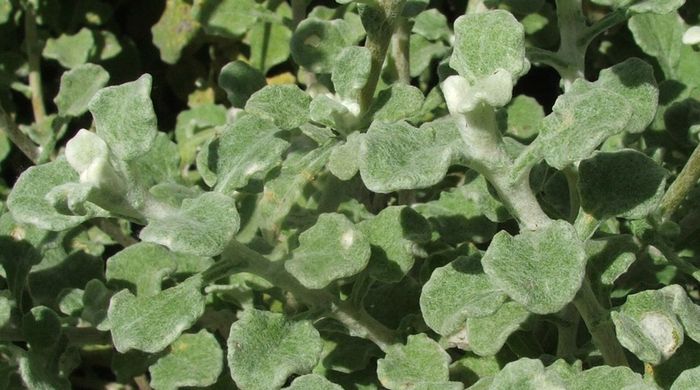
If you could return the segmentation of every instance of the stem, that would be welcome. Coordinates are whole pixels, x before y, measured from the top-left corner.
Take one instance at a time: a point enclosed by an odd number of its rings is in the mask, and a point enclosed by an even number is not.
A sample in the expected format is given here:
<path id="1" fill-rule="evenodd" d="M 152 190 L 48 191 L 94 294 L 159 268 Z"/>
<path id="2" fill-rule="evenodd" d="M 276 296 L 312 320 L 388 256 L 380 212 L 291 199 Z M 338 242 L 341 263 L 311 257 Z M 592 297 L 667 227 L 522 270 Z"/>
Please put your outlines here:
<path id="1" fill-rule="evenodd" d="M 145 374 L 143 374 L 133 378 L 134 382 L 137 386 L 139 390 L 150 390 L 152 389 Z"/>
<path id="2" fill-rule="evenodd" d="M 298 25 L 306 16 L 306 12 L 309 1 L 307 0 L 291 0 L 292 14 L 292 31 L 294 31 Z"/>
<path id="3" fill-rule="evenodd" d="M 658 251 L 657 255 L 660 254 L 669 261 L 669 263 L 676 267 L 684 273 L 693 277 L 696 281 L 700 281 L 700 269 L 691 263 L 677 255 L 675 251 L 663 242 L 657 242 L 652 246 L 651 244 L 649 247 L 649 251 Z"/>
<path id="4" fill-rule="evenodd" d="M 556 9 L 560 34 L 560 46 L 557 53 L 560 58 L 566 59 L 572 65 L 560 71 L 566 91 L 571 86 L 576 79 L 584 77 L 586 45 L 579 45 L 579 38 L 587 28 L 586 22 L 582 10 L 582 0 L 556 0 Z"/>
<path id="5" fill-rule="evenodd" d="M 407 84 L 411 84 L 410 65 L 410 40 L 411 24 L 407 18 L 402 17 L 398 19 L 396 29 L 392 37 L 392 57 L 393 57 L 399 83 Z"/>
<path id="6" fill-rule="evenodd" d="M 364 25 L 367 31 L 365 46 L 370 52 L 372 61 L 371 60 L 370 74 L 367 82 L 361 91 L 359 100 L 360 104 L 361 113 L 367 113 L 373 99 L 391 38 L 395 30 L 397 18 L 403 9 L 405 0 L 379 0 L 379 6 L 367 6 L 362 8 L 361 17 Z"/>
<path id="7" fill-rule="evenodd" d="M 30 2 L 24 2 L 25 16 L 25 36 L 29 70 L 29 84 L 31 92 L 31 100 L 35 122 L 39 124 L 44 121 L 46 115 L 46 111 L 43 98 L 42 81 L 40 66 L 40 47 L 38 39 L 35 15 L 34 9 Z"/>
<path id="8" fill-rule="evenodd" d="M 0 108 L 0 131 L 4 132 L 13 144 L 15 144 L 25 156 L 35 164 L 39 161 L 40 149 L 23 133 L 19 129 L 17 125 L 10 115 L 4 111 L 1 105 Z"/>
<path id="9" fill-rule="evenodd" d="M 608 14 L 594 24 L 588 27 L 580 33 L 577 43 L 580 47 L 586 47 L 600 34 L 606 31 L 614 26 L 627 20 L 627 17 L 624 10 L 618 9 Z"/>
<path id="10" fill-rule="evenodd" d="M 660 204 L 659 208 L 662 214 L 662 221 L 669 220 L 688 194 L 697 183 L 700 178 L 700 144 L 695 149 L 684 167 L 675 180 L 670 186 L 664 195 Z"/>
<path id="11" fill-rule="evenodd" d="M 574 357 L 577 350 L 577 334 L 579 322 L 581 317 L 573 305 L 569 304 L 562 310 L 561 315 L 562 323 L 557 325 L 558 339 L 556 356 L 563 358 L 567 358 Z"/>
<path id="12" fill-rule="evenodd" d="M 573 302 L 584 321 L 593 338 L 593 342 L 600 351 L 607 365 L 616 366 L 629 366 L 623 350 L 619 342 L 616 337 L 614 326 L 610 317 L 610 312 L 600 305 L 590 285 L 587 277 L 583 280 L 583 284 Z"/>
<path id="13" fill-rule="evenodd" d="M 311 290 L 302 285 L 284 269 L 282 262 L 275 262 L 268 259 L 259 253 L 234 240 L 229 245 L 222 255 L 220 260 L 202 275 L 204 283 L 227 276 L 235 272 L 248 272 L 260 276 L 276 286 L 291 293 L 302 302 L 315 307 L 326 307 L 331 316 L 346 326 L 353 335 L 366 338 L 378 345 L 384 351 L 397 340 L 393 330 L 389 329 L 372 317 L 361 308 L 354 307 L 352 302 L 339 300 L 335 296 L 324 290 Z"/>

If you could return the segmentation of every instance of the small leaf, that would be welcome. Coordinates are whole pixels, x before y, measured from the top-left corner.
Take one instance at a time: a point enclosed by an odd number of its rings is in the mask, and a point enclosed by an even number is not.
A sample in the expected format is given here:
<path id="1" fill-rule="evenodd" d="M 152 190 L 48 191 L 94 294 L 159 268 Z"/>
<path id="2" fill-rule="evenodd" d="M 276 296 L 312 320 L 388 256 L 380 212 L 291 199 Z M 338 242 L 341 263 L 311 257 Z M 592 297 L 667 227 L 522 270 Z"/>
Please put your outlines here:
<path id="1" fill-rule="evenodd" d="M 264 75 L 258 70 L 252 67 L 243 61 L 238 60 L 226 64 L 221 70 L 218 80 L 218 85 L 226 92 L 229 102 L 235 107 L 241 108 L 244 107 L 249 98 L 257 91 L 261 89 L 267 84 Z"/>
<path id="2" fill-rule="evenodd" d="M 142 296 L 136 297 L 127 290 L 123 290 L 112 297 L 108 311 L 108 316 L 111 327 L 112 340 L 117 351 L 124 353 L 132 349 L 153 353 L 160 352 L 178 338 L 183 331 L 190 328 L 204 313 L 205 297 L 201 294 L 199 280 L 185 282 L 165 290 L 154 296 Z"/>
<path id="3" fill-rule="evenodd" d="M 511 389 L 532 390 L 549 389 L 547 390 L 564 389 L 564 385 L 558 377 L 554 375 L 548 375 L 541 361 L 536 359 L 522 358 L 521 359 L 511 362 L 504 366 L 502 370 L 494 377 L 489 389 Z"/>
<path id="4" fill-rule="evenodd" d="M 192 16 L 192 5 L 188 2 L 184 0 L 166 0 L 165 9 L 157 23 L 153 25 L 151 29 L 154 45 L 159 48 L 161 59 L 168 64 L 175 64 L 180 58 L 182 51 L 197 34 L 200 27 Z"/>
<path id="5" fill-rule="evenodd" d="M 493 284 L 508 294 L 512 299 L 526 307 L 529 311 L 539 314 L 545 314 L 557 312 L 573 299 L 581 285 L 585 272 L 586 259 L 583 245 L 572 226 L 565 221 L 556 221 L 536 231 L 524 231 L 513 237 L 504 230 L 495 235 L 482 260 L 484 270 Z"/>
<path id="6" fill-rule="evenodd" d="M 284 384 L 289 376 L 293 374 L 304 374 L 310 372 L 316 364 L 322 349 L 322 342 L 318 332 L 309 321 L 289 321 L 281 314 L 255 310 L 249 310 L 244 312 L 240 319 L 231 326 L 227 344 L 228 348 L 228 363 L 232 378 L 240 388 L 255 390 L 279 388 Z"/>
<path id="7" fill-rule="evenodd" d="M 351 276 L 357 274 L 367 266 L 370 256 L 369 242 L 363 233 L 354 226 L 346 217 L 341 214 L 330 213 L 320 215 L 315 225 L 299 235 L 299 247 L 294 251 L 293 258 L 285 263 L 285 268 L 305 286 L 312 289 L 320 289 L 325 287 L 335 280 Z"/>
<path id="8" fill-rule="evenodd" d="M 523 95 L 517 95 L 503 110 L 499 112 L 499 126 L 505 134 L 514 138 L 519 141 L 524 142 L 530 141 L 537 136 L 539 129 L 539 124 L 545 117 L 543 108 L 534 98 Z"/>
<path id="9" fill-rule="evenodd" d="M 289 387 L 283 389 L 290 390 L 342 390 L 342 387 L 329 381 L 329 380 L 317 374 L 308 374 L 296 378 Z"/>
<path id="10" fill-rule="evenodd" d="M 425 99 L 421 90 L 413 86 L 402 84 L 393 84 L 392 86 L 380 92 L 374 100 L 370 110 L 373 119 L 386 122 L 395 122 L 409 118 L 415 115 L 416 111 L 416 107 L 421 107 Z"/>
<path id="11" fill-rule="evenodd" d="M 254 178 L 261 179 L 272 169 L 281 163 L 283 153 L 288 148 L 289 143 L 275 136 L 280 130 L 272 123 L 255 115 L 246 115 L 236 119 L 233 124 L 228 124 L 223 127 L 220 138 L 210 144 L 206 163 L 209 169 L 217 174 L 215 190 L 231 195 L 236 189 L 246 186 L 249 180 Z M 210 186 L 215 182 L 207 181 Z"/>
<path id="12" fill-rule="evenodd" d="M 691 390 L 697 387 L 697 384 L 700 383 L 700 366 L 694 368 L 683 371 L 673 383 L 670 390 Z"/>
<path id="13" fill-rule="evenodd" d="M 346 181 L 355 176 L 359 169 L 358 164 L 358 157 L 359 149 L 362 141 L 362 135 L 358 132 L 353 132 L 348 135 L 345 143 L 336 145 L 331 152 L 327 166 L 331 173 L 340 179 Z"/>
<path id="14" fill-rule="evenodd" d="M 150 96 L 152 80 L 151 75 L 145 74 L 135 81 L 116 86 L 108 87 L 98 91 L 89 103 L 89 108 L 94 118 L 97 134 L 106 142 L 113 153 L 120 159 L 130 160 L 147 152 L 152 146 L 157 133 L 157 122 Z"/>
<path id="15" fill-rule="evenodd" d="M 471 317 L 466 320 L 467 337 L 466 341 L 468 348 L 478 355 L 483 356 L 489 356 L 494 355 L 499 352 L 511 334 L 520 328 L 520 325 L 526 321 L 529 316 L 529 312 L 521 305 L 515 302 L 506 302 L 493 314 L 483 317 Z"/>
<path id="16" fill-rule="evenodd" d="M 335 63 L 343 48 L 352 44 L 351 38 L 344 34 L 349 27 L 346 21 L 339 19 L 330 21 L 322 20 L 311 17 L 302 21 L 297 27 L 291 39 L 291 53 L 295 63 L 300 65 L 315 73 L 331 73 Z"/>
<path id="17" fill-rule="evenodd" d="M 390 123 L 374 121 L 364 137 L 360 149 L 359 162 L 360 172 L 364 183 L 372 192 L 387 193 L 398 190 L 424 188 L 434 185 L 443 179 L 454 158 L 454 152 L 451 146 L 455 144 L 455 139 L 459 140 L 459 135 L 428 124 L 418 129 L 404 122 Z"/>
<path id="18" fill-rule="evenodd" d="M 342 98 L 357 101 L 359 98 L 359 94 L 369 79 L 371 67 L 371 55 L 370 50 L 364 47 L 354 46 L 350 46 L 343 49 L 339 54 L 337 60 L 334 65 L 331 78 L 337 94 Z"/>
<path id="19" fill-rule="evenodd" d="M 151 375 L 151 385 L 156 389 L 177 389 L 181 387 L 202 387 L 212 385 L 216 382 L 223 368 L 223 352 L 216 338 L 204 329 L 195 334 L 183 334 L 171 345 L 168 353 L 162 357 L 148 369 Z"/>
<path id="20" fill-rule="evenodd" d="M 584 371 L 578 376 L 572 386 L 572 390 L 584 390 L 613 389 L 634 389 L 647 390 L 656 389 L 656 386 L 647 385 L 642 377 L 627 367 L 598 366 Z"/>
<path id="21" fill-rule="evenodd" d="M 242 0 L 230 1 L 210 0 L 196 1 L 192 11 L 195 19 L 200 23 L 207 34 L 222 36 L 226 38 L 237 39 L 258 21 L 257 16 L 261 10 L 254 0 Z"/>
<path id="22" fill-rule="evenodd" d="M 292 32 L 284 23 L 278 22 L 266 22 L 264 23 L 257 23 L 252 26 L 247 34 L 246 39 L 250 47 L 250 55 L 251 65 L 258 69 L 265 74 L 273 67 L 286 61 L 290 54 L 290 47 L 289 43 L 292 36 Z M 278 9 L 277 14 L 283 18 L 290 18 L 289 6 L 285 3 L 281 3 Z M 283 14 L 285 10 L 287 14 Z"/>
<path id="23" fill-rule="evenodd" d="M 656 209 L 665 191 L 667 172 L 653 160 L 641 153 L 634 150 L 629 149 L 610 153 L 601 152 L 597 153 L 591 158 L 581 162 L 579 168 L 579 189 L 581 200 L 581 208 L 598 219 L 618 216 L 629 219 L 636 219 L 643 218 Z"/>
<path id="24" fill-rule="evenodd" d="M 452 387 L 447 383 L 449 379 L 448 366 L 451 360 L 448 354 L 442 349 L 438 343 L 421 333 L 416 335 L 409 335 L 405 345 L 394 345 L 389 348 L 385 357 L 377 361 L 377 375 L 383 386 L 391 390 L 415 388 L 427 385 L 440 385 Z"/>
<path id="25" fill-rule="evenodd" d="M 683 33 L 683 23 L 679 20 L 678 15 L 674 12 L 662 15 L 648 14 L 644 14 L 632 16 L 629 20 L 628 25 L 638 46 L 647 54 L 658 59 L 660 66 L 667 78 L 675 78 L 681 55 L 682 43 L 681 37 Z"/>
<path id="26" fill-rule="evenodd" d="M 93 64 L 83 64 L 69 71 L 63 73 L 59 91 L 54 101 L 58 109 L 59 115 L 76 117 L 85 113 L 88 109 L 88 104 L 97 91 L 104 87 L 110 78 L 108 73 L 101 66 Z"/>
<path id="27" fill-rule="evenodd" d="M 435 41 L 443 39 L 449 39 L 451 33 L 447 23 L 447 19 L 446 16 L 436 9 L 429 9 L 422 12 L 415 17 L 414 23 L 412 28 L 412 32 L 418 34 L 431 41 Z"/>
<path id="28" fill-rule="evenodd" d="M 83 296 L 83 309 L 81 315 L 81 319 L 91 324 L 99 330 L 104 331 L 109 330 L 109 323 L 107 319 L 107 313 L 111 297 L 113 292 L 106 287 L 99 279 L 92 279 L 85 286 L 85 292 Z"/>
<path id="29" fill-rule="evenodd" d="M 63 214 L 56 210 L 46 197 L 53 188 L 68 183 L 79 181 L 78 174 L 74 171 L 64 158 L 60 158 L 52 162 L 32 167 L 24 171 L 15 184 L 7 200 L 7 206 L 12 214 L 13 218 L 19 222 L 31 224 L 43 229 L 55 231 L 65 230 L 75 226 L 90 218 L 90 215 L 80 216 Z"/>
<path id="30" fill-rule="evenodd" d="M 479 258 L 475 256 L 460 257 L 449 264 L 436 269 L 423 287 L 420 298 L 420 305 L 424 320 L 431 329 L 444 336 L 448 336 L 463 328 L 468 317 L 482 317 L 491 315 L 496 312 L 506 299 L 506 295 L 499 289 L 491 284 L 488 277 L 484 272 Z"/>
<path id="31" fill-rule="evenodd" d="M 523 27 L 509 11 L 495 10 L 481 13 L 474 13 L 459 17 L 455 22 L 455 48 L 450 60 L 450 66 L 454 69 L 471 84 L 488 77 L 500 70 L 504 70 L 510 75 L 513 82 L 529 71 L 529 63 L 525 56 L 524 31 Z"/>
<path id="32" fill-rule="evenodd" d="M 369 267 L 370 274 L 373 278 L 385 282 L 396 282 L 402 279 L 410 270 L 413 266 L 415 256 L 424 252 L 420 246 L 431 240 L 430 226 L 424 218 L 411 208 L 399 206 L 392 206 L 384 209 L 374 218 L 362 222 L 359 226 L 369 240 L 372 250 Z"/>
<path id="33" fill-rule="evenodd" d="M 239 228 L 240 219 L 233 199 L 220 193 L 209 192 L 203 194 L 196 198 L 184 200 L 180 209 L 158 218 L 149 220 L 148 225 L 142 229 L 139 236 L 142 240 L 161 244 L 176 252 L 205 256 L 214 256 L 220 254 Z"/>
<path id="34" fill-rule="evenodd" d="M 584 243 L 588 259 L 588 265 L 591 280 L 604 286 L 612 287 L 614 282 L 625 273 L 636 259 L 636 254 L 640 249 L 638 245 L 634 242 L 634 238 L 629 235 L 616 235 L 608 237 L 588 240 Z"/>
<path id="35" fill-rule="evenodd" d="M 258 115 L 275 123 L 275 125 L 284 130 L 289 130 L 300 126 L 309 120 L 309 105 L 311 101 L 311 97 L 295 85 L 271 85 L 265 87 L 251 95 L 245 106 L 246 111 Z"/>
<path id="36" fill-rule="evenodd" d="M 167 248 L 151 243 L 141 242 L 124 249 L 108 259 L 106 266 L 106 278 L 111 285 L 122 288 L 128 288 L 131 292 L 140 297 L 153 296 L 160 292 L 163 279 L 175 272 L 177 265 L 174 259 L 174 255 Z"/>
<path id="37" fill-rule="evenodd" d="M 441 59 L 448 51 L 447 46 L 441 42 L 432 42 L 426 39 L 422 35 L 413 34 L 410 39 L 409 59 L 410 73 L 411 77 L 417 77 L 430 67 L 431 62 L 435 59 Z"/>
<path id="38" fill-rule="evenodd" d="M 46 58 L 53 59 L 57 61 L 65 68 L 71 69 L 86 63 L 95 53 L 95 37 L 92 31 L 87 28 L 83 28 L 73 35 L 63 34 L 56 38 L 48 38 L 42 54 Z"/>

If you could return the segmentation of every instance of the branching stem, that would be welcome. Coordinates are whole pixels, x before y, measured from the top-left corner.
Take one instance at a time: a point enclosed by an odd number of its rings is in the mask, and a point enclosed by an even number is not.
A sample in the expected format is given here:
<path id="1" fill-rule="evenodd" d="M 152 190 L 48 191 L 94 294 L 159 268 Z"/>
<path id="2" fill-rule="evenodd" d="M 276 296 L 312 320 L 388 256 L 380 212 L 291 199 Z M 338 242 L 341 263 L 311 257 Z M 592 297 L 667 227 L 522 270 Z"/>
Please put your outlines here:
<path id="1" fill-rule="evenodd" d="M 662 220 L 670 220 L 674 213 L 681 204 L 687 195 L 695 186 L 700 178 L 700 144 L 695 149 L 684 167 L 675 180 L 670 186 L 664 195 L 659 208 L 662 211 Z"/>
<path id="2" fill-rule="evenodd" d="M 6 111 L 0 105 L 0 132 L 4 132 L 12 143 L 16 145 L 25 156 L 35 164 L 39 161 L 40 153 L 40 149 L 23 133 L 19 129 L 16 123 Z"/>
<path id="3" fill-rule="evenodd" d="M 35 122 L 39 124 L 43 122 L 46 116 L 46 112 L 43 95 L 43 89 L 40 65 L 40 46 L 37 32 L 35 11 L 31 3 L 27 1 L 24 3 L 25 15 L 24 19 L 25 29 L 25 40 L 28 60 L 29 72 L 29 84 L 31 92 L 31 100 Z"/>

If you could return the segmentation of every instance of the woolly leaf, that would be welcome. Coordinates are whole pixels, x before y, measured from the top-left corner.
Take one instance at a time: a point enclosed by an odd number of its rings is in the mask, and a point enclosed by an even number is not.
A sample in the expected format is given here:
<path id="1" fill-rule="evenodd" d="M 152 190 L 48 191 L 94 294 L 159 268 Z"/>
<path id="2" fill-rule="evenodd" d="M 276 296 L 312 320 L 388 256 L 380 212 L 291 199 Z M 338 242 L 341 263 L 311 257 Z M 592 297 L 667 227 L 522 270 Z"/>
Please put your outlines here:
<path id="1" fill-rule="evenodd" d="M 308 121 L 309 117 L 309 105 L 312 99 L 304 92 L 295 85 L 271 85 L 265 87 L 251 95 L 245 106 L 246 111 L 272 121 L 275 125 L 284 130 L 292 129 L 300 126 Z"/>
<path id="2" fill-rule="evenodd" d="M 342 387 L 329 381 L 329 380 L 317 374 L 307 374 L 294 379 L 290 386 L 284 389 L 291 390 L 342 390 Z"/>
<path id="3" fill-rule="evenodd" d="M 507 302 L 501 306 L 495 313 L 484 317 L 469 317 L 466 322 L 467 337 L 466 342 L 468 348 L 478 355 L 483 356 L 488 356 L 495 355 L 505 344 L 509 336 L 518 329 L 522 323 L 526 321 L 529 316 L 529 312 L 521 305 L 515 302 Z"/>
<path id="4" fill-rule="evenodd" d="M 60 89 L 54 100 L 60 115 L 77 117 L 85 113 L 88 109 L 88 104 L 95 93 L 106 85 L 110 77 L 109 75 L 101 66 L 93 64 L 82 64 L 69 71 L 65 72 L 61 77 Z"/>
<path id="5" fill-rule="evenodd" d="M 171 345 L 168 353 L 162 357 L 148 369 L 151 375 L 151 385 L 157 389 L 176 389 L 187 386 L 198 387 L 209 386 L 216 382 L 223 368 L 223 352 L 216 338 L 204 329 L 195 334 L 183 334 Z"/>
<path id="6" fill-rule="evenodd" d="M 235 107 L 243 108 L 250 97 L 257 91 L 261 89 L 267 84 L 264 75 L 259 71 L 243 61 L 238 60 L 226 64 L 221 70 L 218 80 L 218 85 L 226 92 L 229 102 Z"/>
<path id="7" fill-rule="evenodd" d="M 53 59 L 57 61 L 65 68 L 71 69 L 86 63 L 95 53 L 96 42 L 94 33 L 89 28 L 83 28 L 73 35 L 63 34 L 56 38 L 49 38 L 47 41 L 42 53 L 45 58 Z"/>
<path id="8" fill-rule="evenodd" d="M 174 259 L 174 255 L 166 248 L 152 243 L 142 242 L 124 249 L 108 259 L 106 266 L 106 278 L 111 285 L 123 288 L 128 288 L 131 292 L 140 297 L 152 296 L 158 294 L 161 290 L 161 284 L 164 278 L 175 272 L 177 265 Z"/>
<path id="9" fill-rule="evenodd" d="M 154 45 L 159 48 L 161 59 L 168 64 L 174 64 L 179 60 L 183 50 L 196 35 L 200 27 L 192 15 L 192 5 L 188 1 L 182 0 L 166 0 L 165 9 L 158 22 L 151 29 Z"/>
<path id="10" fill-rule="evenodd" d="M 234 39 L 238 38 L 257 22 L 258 15 L 261 11 L 255 0 L 241 0 L 231 1 L 209 0 L 196 1 L 192 10 L 195 20 L 200 23 L 207 34 L 216 35 Z"/>
<path id="11" fill-rule="evenodd" d="M 290 43 L 292 56 L 295 62 L 315 73 L 331 73 L 334 67 L 336 60 L 344 48 L 352 43 L 350 37 L 344 34 L 349 27 L 347 22 L 341 19 L 329 21 L 312 18 L 307 18 L 300 23 L 294 33 Z"/>

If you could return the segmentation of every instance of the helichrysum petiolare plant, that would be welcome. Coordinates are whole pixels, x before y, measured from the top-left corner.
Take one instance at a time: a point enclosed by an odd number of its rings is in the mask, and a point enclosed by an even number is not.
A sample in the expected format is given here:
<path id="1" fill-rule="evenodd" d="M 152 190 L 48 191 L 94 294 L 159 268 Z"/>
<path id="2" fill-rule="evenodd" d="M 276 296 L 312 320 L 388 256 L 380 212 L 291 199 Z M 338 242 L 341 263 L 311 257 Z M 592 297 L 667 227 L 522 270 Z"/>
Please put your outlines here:
<path id="1" fill-rule="evenodd" d="M 0 189 L 0 389 L 116 388 L 119 384 L 144 388 L 279 389 L 696 389 L 700 387 L 700 148 L 700 100 L 699 3 L 681 0 L 336 0 L 169 0 L 151 3 L 84 0 L 65 8 L 56 1 L 6 0 L 0 3 L 0 141 L 3 178 Z"/>

